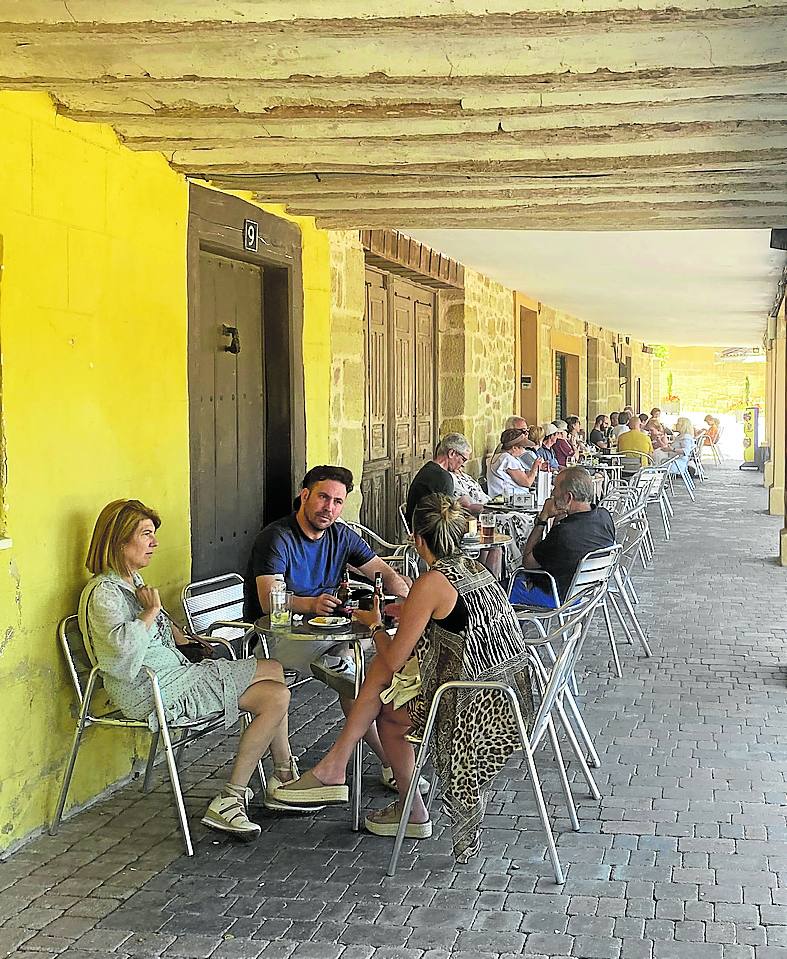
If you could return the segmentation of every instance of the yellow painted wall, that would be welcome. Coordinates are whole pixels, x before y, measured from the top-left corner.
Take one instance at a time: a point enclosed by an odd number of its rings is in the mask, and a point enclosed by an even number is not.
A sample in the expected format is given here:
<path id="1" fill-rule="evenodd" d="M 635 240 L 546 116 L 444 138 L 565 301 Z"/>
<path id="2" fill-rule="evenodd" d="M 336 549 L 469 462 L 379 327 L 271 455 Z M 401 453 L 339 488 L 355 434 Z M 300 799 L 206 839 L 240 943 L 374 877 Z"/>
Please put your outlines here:
<path id="1" fill-rule="evenodd" d="M 56 116 L 48 98 L 42 94 L 0 93 L 0 232 L 3 268 L 0 283 L 0 332 L 7 481 L 5 487 L 6 531 L 14 546 L 0 553 L 0 686 L 3 691 L 3 745 L 0 749 L 0 849 L 49 820 L 73 726 L 66 675 L 54 640 L 57 620 L 74 609 L 87 574 L 82 563 L 95 516 L 108 500 L 135 495 L 159 509 L 164 519 L 160 548 L 149 574 L 171 603 L 189 572 L 189 492 L 186 360 L 186 184 L 160 157 L 130 153 L 106 127 L 73 123 Z M 95 730 L 88 732 L 75 779 L 71 802 L 84 800 L 129 771 L 135 747 Z"/>
<path id="2" fill-rule="evenodd" d="M 668 346 L 661 378 L 660 402 L 665 406 L 668 389 L 668 375 L 672 373 L 673 393 L 679 397 L 681 410 L 719 414 L 740 411 L 747 405 L 758 404 L 764 408 L 766 403 L 766 363 L 743 363 L 719 362 L 717 356 L 722 348 L 704 347 L 684 347 Z M 749 403 L 746 402 L 746 381 L 747 377 L 749 381 Z"/>

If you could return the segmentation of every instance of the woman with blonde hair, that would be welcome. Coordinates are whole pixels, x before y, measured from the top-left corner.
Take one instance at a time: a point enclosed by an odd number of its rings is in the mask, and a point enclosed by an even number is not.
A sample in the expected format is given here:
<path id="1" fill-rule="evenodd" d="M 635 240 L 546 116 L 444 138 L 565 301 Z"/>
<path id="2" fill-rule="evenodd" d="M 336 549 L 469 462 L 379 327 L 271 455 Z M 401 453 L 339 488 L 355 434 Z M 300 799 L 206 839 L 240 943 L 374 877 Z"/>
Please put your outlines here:
<path id="1" fill-rule="evenodd" d="M 690 419 L 686 417 L 679 417 L 676 423 L 673 438 L 670 445 L 672 452 L 678 454 L 677 458 L 670 461 L 669 466 L 670 472 L 674 473 L 690 471 L 690 458 L 695 446 L 694 428 Z"/>
<path id="2" fill-rule="evenodd" d="M 422 498 L 413 514 L 414 545 L 430 570 L 416 580 L 403 606 L 396 634 L 392 639 L 382 626 L 379 609 L 354 614 L 371 629 L 377 651 L 357 700 L 336 743 L 317 765 L 295 782 L 280 786 L 274 794 L 286 802 L 307 805 L 347 802 L 346 767 L 355 746 L 374 719 L 393 768 L 401 800 L 366 817 L 366 830 L 381 836 L 396 836 L 403 802 L 414 772 L 414 751 L 406 735 L 421 733 L 435 690 L 446 681 L 496 679 L 510 683 L 519 693 L 524 717 L 532 719 L 533 707 L 528 666 L 518 621 L 503 589 L 487 570 L 458 550 L 468 522 L 459 505 L 441 493 Z M 442 697 L 431 752 L 451 821 L 454 855 L 465 862 L 480 849 L 480 828 L 492 780 L 518 746 L 518 731 L 510 708 L 497 691 L 460 690 Z M 417 792 L 406 834 L 416 839 L 429 837 L 432 827 L 424 801 Z"/>
<path id="3" fill-rule="evenodd" d="M 97 518 L 85 564 L 93 576 L 82 591 L 79 606 L 79 623 L 90 659 L 98 666 L 110 701 L 128 718 L 147 721 L 153 731 L 157 725 L 152 689 L 144 666 L 156 671 L 168 724 L 199 719 L 223 711 L 226 729 L 238 720 L 241 709 L 254 717 L 242 735 L 228 783 L 209 805 L 202 822 L 209 827 L 242 839 L 256 839 L 262 828 L 248 818 L 247 807 L 252 792 L 247 786 L 260 758 L 271 748 L 276 772 L 270 780 L 264 805 L 276 809 L 289 808 L 271 795 L 276 786 L 299 775 L 288 741 L 287 711 L 290 698 L 279 663 L 251 657 L 238 661 L 220 659 L 191 663 L 178 648 L 189 641 L 163 610 L 158 589 L 144 584 L 140 571 L 149 564 L 158 545 L 157 531 L 162 523 L 157 512 L 137 500 L 119 499 L 108 504 Z"/>

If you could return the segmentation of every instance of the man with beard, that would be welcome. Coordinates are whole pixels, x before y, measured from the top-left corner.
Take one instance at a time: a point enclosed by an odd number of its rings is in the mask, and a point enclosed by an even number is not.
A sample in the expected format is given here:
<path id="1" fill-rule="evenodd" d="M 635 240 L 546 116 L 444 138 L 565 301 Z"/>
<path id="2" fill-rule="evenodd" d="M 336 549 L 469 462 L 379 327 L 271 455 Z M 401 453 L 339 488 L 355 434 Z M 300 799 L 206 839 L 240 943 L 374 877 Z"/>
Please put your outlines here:
<path id="1" fill-rule="evenodd" d="M 293 513 L 264 527 L 255 540 L 246 572 L 244 588 L 244 620 L 253 622 L 269 610 L 270 593 L 277 576 L 283 576 L 287 589 L 293 592 L 292 611 L 307 618 L 332 615 L 340 604 L 336 594 L 348 565 L 372 581 L 380 571 L 386 593 L 406 598 L 410 583 L 387 564 L 346 524 L 337 523 L 353 485 L 353 476 L 349 470 L 339 466 L 321 465 L 308 470 Z M 352 704 L 354 693 L 355 667 L 346 645 L 328 637 L 313 641 L 289 640 L 286 636 L 271 646 L 271 657 L 287 668 L 308 672 L 338 692 L 341 705 L 346 714 Z M 375 729 L 371 727 L 365 741 L 380 757 L 383 768 L 383 781 L 390 786 L 392 777 Z"/>

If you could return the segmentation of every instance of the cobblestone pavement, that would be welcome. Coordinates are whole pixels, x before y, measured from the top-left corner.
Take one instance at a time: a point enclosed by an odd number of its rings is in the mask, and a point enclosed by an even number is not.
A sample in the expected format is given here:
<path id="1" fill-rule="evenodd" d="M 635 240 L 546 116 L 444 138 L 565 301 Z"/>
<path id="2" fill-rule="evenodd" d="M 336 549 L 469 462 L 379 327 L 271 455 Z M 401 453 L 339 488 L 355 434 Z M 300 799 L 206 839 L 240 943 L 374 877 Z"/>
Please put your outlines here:
<path id="1" fill-rule="evenodd" d="M 766 515 L 760 477 L 728 467 L 714 470 L 693 508 L 679 491 L 672 542 L 657 538 L 656 568 L 639 576 L 642 619 L 648 623 L 654 657 L 646 661 L 634 647 L 623 646 L 624 677 L 610 675 L 608 646 L 597 636 L 585 660 L 585 714 L 601 755 L 601 803 L 590 800 L 576 781 L 582 830 L 572 833 L 560 809 L 558 787 L 546 753 L 538 757 L 568 879 L 561 889 L 551 879 L 528 785 L 514 763 L 501 778 L 485 821 L 483 857 L 469 867 L 453 865 L 443 821 L 415 855 L 405 854 L 395 879 L 383 878 L 390 841 L 350 832 L 346 808 L 306 817 L 275 818 L 258 809 L 263 836 L 253 845 L 237 845 L 205 832 L 198 819 L 227 770 L 234 740 L 215 739 L 210 748 L 192 747 L 184 775 L 196 843 L 195 858 L 183 857 L 167 788 L 143 797 L 136 783 L 66 823 L 58 836 L 34 840 L 0 867 L 0 955 L 59 955 L 73 959 L 108 957 L 212 957 L 216 959 L 489 959 L 516 955 L 613 959 L 787 959 L 787 852 L 785 822 L 787 572 L 774 562 L 780 521 Z M 330 743 L 340 715 L 325 691 L 312 682 L 295 692 L 292 716 L 296 744 L 308 765 Z M 379 806 L 386 797 L 369 764 L 364 799 Z"/>

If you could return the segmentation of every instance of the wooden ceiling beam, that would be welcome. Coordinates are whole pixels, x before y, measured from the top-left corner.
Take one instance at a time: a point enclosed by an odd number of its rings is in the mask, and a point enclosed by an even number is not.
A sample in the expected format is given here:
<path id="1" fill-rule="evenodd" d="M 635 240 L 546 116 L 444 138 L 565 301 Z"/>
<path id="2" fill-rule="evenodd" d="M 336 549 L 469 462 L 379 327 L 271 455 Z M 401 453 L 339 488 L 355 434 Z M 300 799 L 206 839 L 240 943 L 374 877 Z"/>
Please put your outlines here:
<path id="1" fill-rule="evenodd" d="M 769 229 L 774 222 L 784 222 L 787 215 L 787 202 L 767 207 L 749 208 L 745 206 L 710 209 L 690 205 L 684 210 L 649 209 L 635 212 L 628 205 L 623 209 L 617 205 L 605 213 L 575 208 L 569 210 L 559 206 L 550 212 L 513 210 L 506 213 L 481 208 L 437 215 L 432 211 L 424 215 L 410 210 L 382 212 L 347 211 L 340 215 L 316 216 L 316 226 L 325 229 L 370 229 L 389 228 L 407 231 L 435 229 L 467 229 L 470 222 L 475 230 L 580 230 L 585 232 L 691 229 Z"/>
<path id="2" fill-rule="evenodd" d="M 150 21 L 165 23 L 214 22 L 248 23 L 289 22 L 301 19 L 325 20 L 356 19 L 362 20 L 424 17 L 423 0 L 394 0 L 384 3 L 373 0 L 344 0 L 336 5 L 321 0 L 235 0 L 230 5 L 214 0 L 71 0 L 65 5 L 62 0 L 3 0 L 2 19 L 18 24 L 58 24 L 104 22 L 118 24 L 143 24 Z M 588 12 L 620 12 L 633 7 L 628 0 L 487 0 L 429 0 L 430 16 L 484 17 L 490 15 L 516 15 L 525 11 L 537 14 L 574 14 Z M 708 0 L 639 0 L 635 7 L 654 13 L 666 13 L 672 10 L 706 12 Z M 765 11 L 782 6 L 780 0 L 714 0 L 713 7 L 719 11 L 733 11 L 752 6 Z"/>
<path id="3" fill-rule="evenodd" d="M 481 116 L 355 119 L 280 119 L 263 116 L 255 118 L 199 118 L 167 117 L 119 118 L 114 127 L 127 144 L 145 147 L 149 143 L 166 139 L 178 143 L 239 140 L 266 138 L 289 140 L 319 140 L 353 138 L 386 138 L 430 136 L 464 136 L 472 134 L 522 133 L 529 132 L 537 134 L 562 129 L 586 129 L 593 135 L 603 128 L 614 128 L 618 125 L 646 124 L 651 126 L 670 124 L 759 121 L 784 123 L 787 119 L 787 92 L 784 96 L 733 98 L 682 101 L 676 104 L 629 104 L 625 106 L 594 106 L 556 110 L 533 109 L 527 112 L 487 114 Z"/>
<path id="4" fill-rule="evenodd" d="M 555 192 L 540 195 L 480 197 L 474 194 L 410 198 L 406 196 L 383 198 L 369 198 L 362 195 L 319 198 L 308 200 L 299 200 L 294 197 L 284 201 L 290 213 L 309 216 L 340 215 L 347 211 L 354 216 L 358 210 L 372 212 L 410 209 L 415 213 L 433 212 L 440 215 L 445 211 L 476 211 L 480 206 L 491 212 L 517 209 L 523 211 L 555 207 Z M 686 204 L 691 203 L 698 210 L 711 203 L 722 202 L 768 205 L 780 194 L 774 188 L 756 189 L 721 188 L 704 192 L 693 192 L 680 189 L 650 191 L 644 188 L 636 194 L 638 201 L 650 204 L 655 210 L 678 202 Z M 574 205 L 593 214 L 597 206 L 616 204 L 623 210 L 629 203 L 633 194 L 619 191 L 606 192 L 602 191 L 561 191 L 561 206 Z M 263 194 L 254 194 L 262 202 L 272 202 Z M 784 193 L 787 183 L 780 185 Z"/>
<path id="5" fill-rule="evenodd" d="M 367 22 L 338 21 L 334 24 L 302 21 L 292 28 L 260 25 L 177 25 L 145 24 L 144 29 L 66 24 L 24 27 L 0 24 L 0 75 L 32 80 L 107 79 L 114 77 L 158 78 L 203 77 L 287 79 L 294 76 L 361 78 L 375 73 L 397 77 L 415 77 L 425 82 L 447 75 L 454 77 L 522 77 L 566 72 L 567 66 L 583 74 L 605 69 L 618 73 L 672 67 L 698 69 L 711 66 L 739 69 L 755 64 L 779 62 L 783 57 L 787 4 L 764 15 L 755 8 L 744 8 L 727 17 L 713 10 L 682 23 L 666 15 L 663 19 L 620 22 L 619 16 L 557 18 L 551 26 L 537 19 L 524 25 L 494 17 L 478 18 L 466 22 L 378 21 L 372 30 Z"/>
<path id="6" fill-rule="evenodd" d="M 787 124 L 781 123 L 744 122 L 739 124 L 699 124 L 622 126 L 601 130 L 591 137 L 585 129 L 521 134 L 476 135 L 395 139 L 341 139 L 314 141 L 278 141 L 272 140 L 146 141 L 144 149 L 164 152 L 178 168 L 186 170 L 312 172 L 368 169 L 424 173 L 442 169 L 446 172 L 470 173 L 525 172 L 546 168 L 553 163 L 583 163 L 606 162 L 620 169 L 637 156 L 648 161 L 667 156 L 680 157 L 684 164 L 698 162 L 712 164 L 716 155 L 744 154 L 756 142 L 763 159 L 782 160 L 787 150 Z"/>
<path id="7" fill-rule="evenodd" d="M 299 78 L 273 82 L 260 79 L 235 80 L 199 78 L 58 81 L 55 93 L 65 114 L 81 120 L 112 122 L 124 115 L 190 117 L 262 115 L 285 119 L 319 119 L 473 115 L 506 111 L 633 103 L 674 103 L 680 100 L 746 96 L 780 96 L 787 90 L 787 63 L 779 62 L 737 70 L 708 67 L 701 69 L 663 68 L 657 71 L 632 71 L 621 75 L 602 70 L 587 74 L 573 72 L 524 78 L 435 78 L 428 83 L 406 78 L 365 77 L 359 80 Z M 0 86 L 10 89 L 29 89 L 32 81 L 0 76 Z M 52 87 L 40 80 L 36 85 L 46 90 Z"/>
<path id="8" fill-rule="evenodd" d="M 701 192 L 725 187 L 747 189 L 784 189 L 787 185 L 787 157 L 781 165 L 754 167 L 750 169 L 688 172 L 656 169 L 630 173 L 614 172 L 592 176 L 537 177 L 423 176 L 407 174 L 378 176 L 331 174 L 318 177 L 310 174 L 290 175 L 265 175 L 214 177 L 215 186 L 254 191 L 272 201 L 308 203 L 316 199 L 348 199 L 361 196 L 386 202 L 400 197 L 415 200 L 422 197 L 450 197 L 454 195 L 474 195 L 480 198 L 498 195 L 518 196 L 563 193 L 571 190 L 638 192 L 642 189 L 684 190 Z"/>

